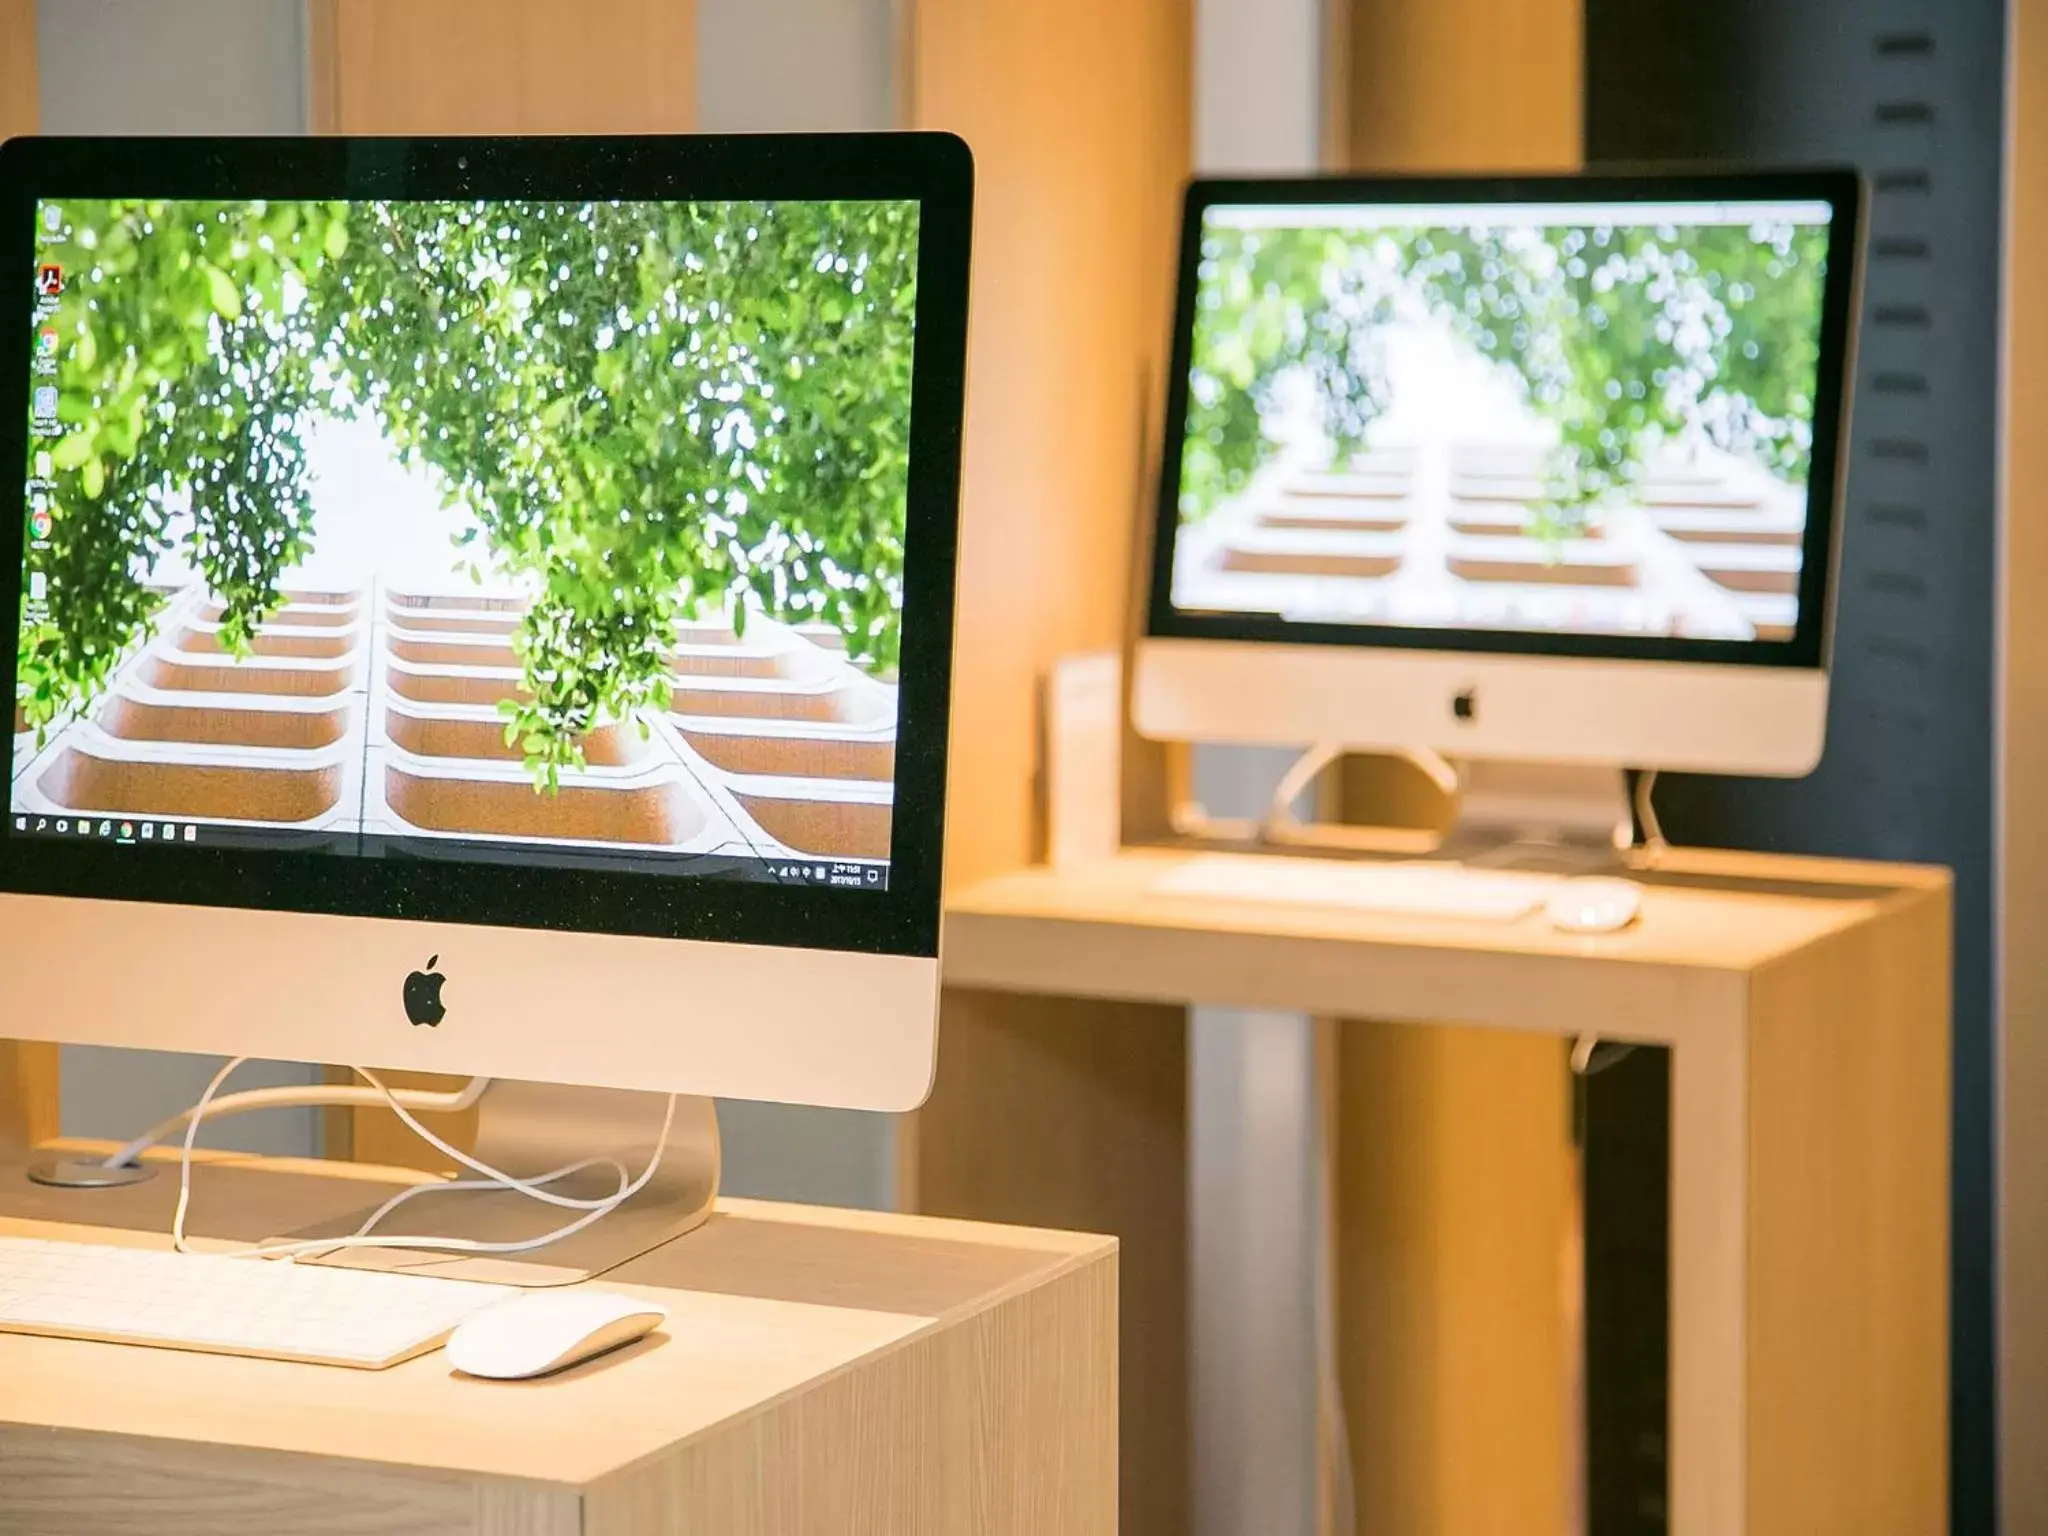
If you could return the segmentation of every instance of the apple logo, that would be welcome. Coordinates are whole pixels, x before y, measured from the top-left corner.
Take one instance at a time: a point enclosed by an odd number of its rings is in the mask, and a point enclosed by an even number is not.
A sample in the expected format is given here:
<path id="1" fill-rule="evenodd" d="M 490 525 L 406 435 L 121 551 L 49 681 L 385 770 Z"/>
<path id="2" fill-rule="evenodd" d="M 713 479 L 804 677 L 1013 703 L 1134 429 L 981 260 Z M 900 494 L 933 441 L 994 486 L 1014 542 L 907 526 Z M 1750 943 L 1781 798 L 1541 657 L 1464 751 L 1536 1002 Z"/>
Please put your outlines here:
<path id="1" fill-rule="evenodd" d="M 1452 713 L 1457 720 L 1468 723 L 1476 721 L 1477 705 L 1475 688 L 1467 688 L 1454 695 L 1452 702 Z"/>
<path id="2" fill-rule="evenodd" d="M 429 959 L 424 970 L 411 972 L 404 980 L 402 995 L 405 1013 L 412 1025 L 435 1027 L 445 1018 L 446 1009 L 441 993 L 445 978 L 436 968 L 439 959 L 437 954 Z"/>

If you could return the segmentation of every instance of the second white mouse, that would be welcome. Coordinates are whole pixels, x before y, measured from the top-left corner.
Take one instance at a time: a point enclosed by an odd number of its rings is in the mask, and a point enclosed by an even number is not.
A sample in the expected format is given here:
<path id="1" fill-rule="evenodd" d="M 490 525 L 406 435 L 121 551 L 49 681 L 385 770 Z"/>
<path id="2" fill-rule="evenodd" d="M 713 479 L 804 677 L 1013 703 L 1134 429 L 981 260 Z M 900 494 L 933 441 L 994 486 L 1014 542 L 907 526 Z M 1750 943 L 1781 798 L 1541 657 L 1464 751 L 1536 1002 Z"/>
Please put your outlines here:
<path id="1" fill-rule="evenodd" d="M 645 1336 L 666 1319 L 666 1309 L 655 1303 L 617 1292 L 576 1288 L 527 1292 L 490 1307 L 460 1324 L 449 1337 L 446 1350 L 450 1363 L 468 1375 L 496 1379 L 517 1379 L 553 1373 Z"/>
<path id="2" fill-rule="evenodd" d="M 1559 884 L 1546 901 L 1546 914 L 1552 926 L 1567 932 L 1593 934 L 1616 932 L 1630 925 L 1640 913 L 1641 888 L 1629 880 L 1607 877 L 1589 877 L 1567 880 Z"/>

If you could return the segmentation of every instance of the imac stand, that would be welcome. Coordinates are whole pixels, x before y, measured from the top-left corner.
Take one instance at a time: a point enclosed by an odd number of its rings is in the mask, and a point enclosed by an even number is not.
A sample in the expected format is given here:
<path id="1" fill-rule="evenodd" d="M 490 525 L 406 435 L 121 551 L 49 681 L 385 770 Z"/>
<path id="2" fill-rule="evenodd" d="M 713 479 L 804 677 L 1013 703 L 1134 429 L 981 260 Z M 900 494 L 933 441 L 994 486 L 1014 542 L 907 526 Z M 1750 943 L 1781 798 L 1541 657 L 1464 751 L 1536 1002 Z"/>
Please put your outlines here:
<path id="1" fill-rule="evenodd" d="M 1460 765 L 1456 819 L 1439 852 L 1470 865 L 1546 868 L 1574 873 L 1620 866 L 1635 837 L 1625 772 L 1617 768 L 1473 760 Z"/>
<path id="2" fill-rule="evenodd" d="M 1475 866 L 1584 873 L 1622 866 L 1635 838 L 1627 776 L 1620 768 L 1481 760 L 1453 762 L 1430 750 L 1412 750 L 1402 755 L 1424 771 L 1455 803 L 1453 824 L 1441 836 L 1407 829 L 1340 825 L 1301 817 L 1297 808 L 1325 771 L 1345 754 L 1342 746 L 1326 743 L 1308 748 L 1280 779 L 1265 817 L 1256 823 L 1229 823 L 1213 819 L 1191 798 L 1176 806 L 1172 826 L 1184 835 L 1326 851 L 1444 858 Z"/>
<path id="3" fill-rule="evenodd" d="M 571 1284 L 604 1272 L 700 1226 L 709 1215 L 721 1181 L 721 1156 L 715 1102 L 705 1097 L 678 1096 L 655 1175 L 639 1193 L 589 1226 L 547 1246 L 521 1253 L 483 1254 L 415 1249 L 344 1248 L 308 1261 L 535 1287 Z M 520 1179 L 532 1179 L 582 1161 L 591 1165 L 546 1187 L 559 1194 L 599 1201 L 619 1189 L 620 1177 L 635 1178 L 654 1155 L 667 1110 L 667 1094 L 474 1078 L 457 1092 L 396 1089 L 393 1096 L 413 1113 L 478 1112 L 476 1160 Z M 561 1226 L 579 1214 L 511 1190 L 452 1187 L 411 1197 L 375 1226 L 379 1234 L 517 1243 Z M 153 1177 L 166 1165 L 140 1159 L 144 1149 L 182 1137 L 190 1112 L 171 1117 L 105 1160 L 53 1153 L 33 1158 L 27 1175 L 37 1183 L 81 1191 L 125 1187 Z M 368 1086 L 314 1085 L 223 1094 L 207 1107 L 207 1117 L 297 1107 L 385 1107 L 384 1095 Z M 360 1213 L 277 1237 L 299 1242 L 348 1236 L 376 1209 L 368 1206 Z"/>
<path id="4" fill-rule="evenodd" d="M 537 1287 L 573 1284 L 599 1275 L 697 1228 L 709 1217 L 721 1182 L 721 1155 L 715 1103 L 710 1097 L 678 1096 L 657 1173 L 638 1194 L 587 1227 L 547 1246 L 522 1253 L 480 1254 L 410 1249 L 341 1248 L 318 1263 Z M 600 1200 L 620 1187 L 613 1159 L 635 1178 L 655 1153 L 667 1103 L 666 1094 L 498 1080 L 480 1097 L 475 1158 L 519 1178 L 533 1178 L 588 1158 L 597 1164 L 547 1186 L 558 1193 Z M 512 1189 L 453 1188 L 412 1198 L 377 1226 L 378 1232 L 512 1243 L 543 1234 L 578 1214 L 540 1203 Z M 280 1236 L 300 1242 L 349 1234 L 369 1212 Z"/>

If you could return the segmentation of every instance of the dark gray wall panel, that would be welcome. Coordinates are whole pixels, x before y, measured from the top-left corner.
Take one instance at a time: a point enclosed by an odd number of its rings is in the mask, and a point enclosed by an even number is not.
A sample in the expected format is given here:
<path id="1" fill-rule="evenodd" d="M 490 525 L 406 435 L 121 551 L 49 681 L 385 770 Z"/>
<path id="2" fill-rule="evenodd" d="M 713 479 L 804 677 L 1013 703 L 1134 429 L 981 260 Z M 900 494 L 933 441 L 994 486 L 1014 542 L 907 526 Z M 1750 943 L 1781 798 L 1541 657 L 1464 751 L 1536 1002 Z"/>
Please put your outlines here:
<path id="1" fill-rule="evenodd" d="M 1866 169 L 1874 188 L 1827 759 L 1807 781 L 1673 780 L 1659 793 L 1668 831 L 1681 840 L 1944 863 L 1957 873 L 1953 1331 L 1953 1530 L 1961 1535 L 1994 1530 L 1993 781 L 1996 509 L 1994 497 L 2004 15 L 2000 0 L 1590 0 L 1588 11 L 1588 151 L 1593 159 L 1848 160 Z"/>

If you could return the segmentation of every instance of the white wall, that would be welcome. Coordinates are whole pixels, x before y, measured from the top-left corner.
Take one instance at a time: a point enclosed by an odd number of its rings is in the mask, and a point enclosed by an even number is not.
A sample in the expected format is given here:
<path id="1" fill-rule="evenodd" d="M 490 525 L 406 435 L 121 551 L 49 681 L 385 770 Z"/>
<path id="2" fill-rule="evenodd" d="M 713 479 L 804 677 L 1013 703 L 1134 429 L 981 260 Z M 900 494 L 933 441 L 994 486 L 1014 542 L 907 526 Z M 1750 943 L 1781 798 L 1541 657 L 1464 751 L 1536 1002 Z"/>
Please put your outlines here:
<path id="1" fill-rule="evenodd" d="M 1326 1314 L 1323 1300 L 1314 1023 L 1307 1016 L 1197 1007 L 1189 1013 L 1190 1338 L 1196 1536 L 1309 1536 L 1317 1527 L 1317 1318 Z M 1198 174 L 1311 174 L 1321 167 L 1325 17 L 1323 0 L 1195 0 L 1194 164 Z M 1215 816 L 1262 816 L 1296 750 L 1197 746 L 1193 764 L 1195 793 Z"/>
<path id="2" fill-rule="evenodd" d="M 39 0 L 36 17 L 42 132 L 56 134 L 234 133 L 239 134 L 297 134 L 307 129 L 304 15 L 295 0 Z"/>
<path id="3" fill-rule="evenodd" d="M 886 130 L 894 125 L 894 80 L 895 18 L 892 0 L 699 0 L 699 128 L 707 132 Z"/>

